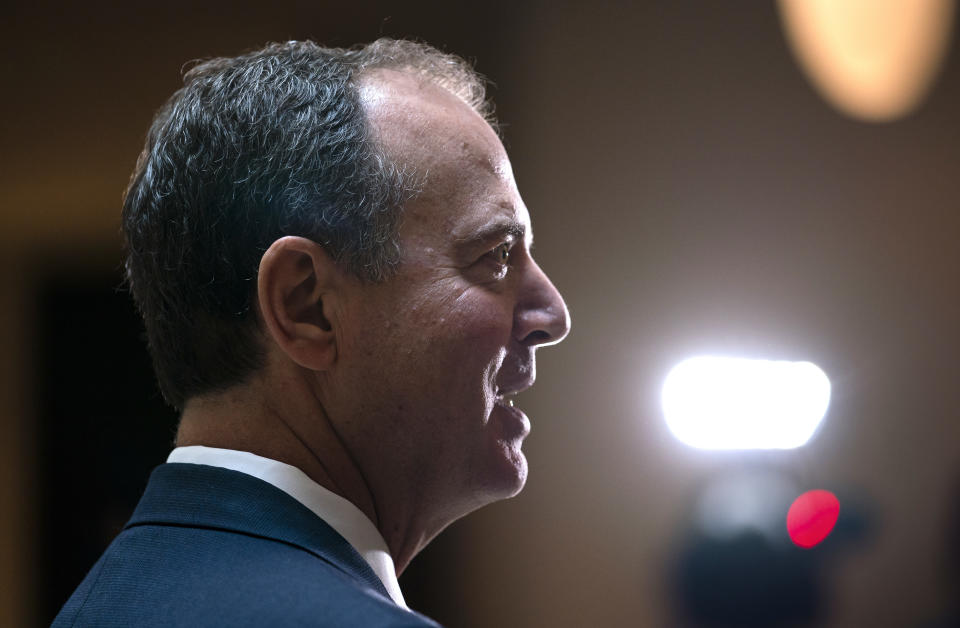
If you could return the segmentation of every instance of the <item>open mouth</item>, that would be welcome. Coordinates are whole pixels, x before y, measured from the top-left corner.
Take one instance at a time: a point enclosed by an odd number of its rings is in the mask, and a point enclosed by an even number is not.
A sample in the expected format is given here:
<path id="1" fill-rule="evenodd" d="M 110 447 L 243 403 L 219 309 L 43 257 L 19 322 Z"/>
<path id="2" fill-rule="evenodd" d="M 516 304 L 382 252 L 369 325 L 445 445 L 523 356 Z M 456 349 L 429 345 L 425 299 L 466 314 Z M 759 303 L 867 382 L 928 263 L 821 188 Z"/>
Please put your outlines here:
<path id="1" fill-rule="evenodd" d="M 496 397 L 496 403 L 499 405 L 510 407 L 512 408 L 516 406 L 515 402 L 517 397 L 517 393 L 509 393 L 507 394 L 498 394 Z"/>
<path id="2" fill-rule="evenodd" d="M 519 411 L 517 407 L 518 400 L 518 396 L 534 384 L 533 367 L 527 369 L 524 369 L 522 374 L 510 377 L 506 377 L 499 381 L 495 390 L 495 403 L 502 407 L 509 408 Z"/>
<path id="3" fill-rule="evenodd" d="M 502 437 L 508 439 L 523 439 L 530 432 L 530 421 L 522 409 L 517 406 L 517 395 L 521 391 L 517 390 L 512 392 L 498 393 L 495 398 L 495 405 L 499 407 L 497 423 L 499 429 L 498 434 Z"/>

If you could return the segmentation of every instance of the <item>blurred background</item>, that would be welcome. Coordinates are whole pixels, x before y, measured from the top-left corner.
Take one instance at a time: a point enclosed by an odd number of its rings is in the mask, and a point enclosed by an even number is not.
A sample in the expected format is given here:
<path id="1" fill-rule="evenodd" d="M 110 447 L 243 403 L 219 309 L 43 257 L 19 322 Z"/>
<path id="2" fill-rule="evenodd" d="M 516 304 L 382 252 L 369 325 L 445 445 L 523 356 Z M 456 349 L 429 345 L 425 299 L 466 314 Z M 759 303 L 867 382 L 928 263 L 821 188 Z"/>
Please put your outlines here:
<path id="1" fill-rule="evenodd" d="M 457 522 L 415 561 L 401 579 L 409 604 L 450 626 L 954 626 L 960 582 L 960 248 L 960 53 L 947 35 L 957 19 L 948 11 L 936 15 L 930 66 L 911 106 L 898 113 L 870 108 L 860 116 L 810 76 L 817 60 L 792 47 L 780 5 L 772 2 L 505 2 L 194 2 L 16 2 L 0 23 L 3 88 L 0 111 L 0 626 L 46 626 L 130 514 L 150 472 L 169 453 L 177 419 L 159 400 L 133 306 L 120 287 L 120 199 L 154 111 L 180 85 L 182 65 L 191 59 L 236 54 L 269 41 L 311 38 L 328 45 L 348 45 L 382 36 L 416 37 L 470 59 L 489 78 L 517 178 L 535 224 L 537 259 L 567 299 L 574 331 L 562 345 L 541 351 L 538 385 L 520 399 L 534 426 L 525 448 L 532 472 L 523 494 Z M 834 386 L 831 406 L 814 439 L 799 449 L 776 452 L 702 451 L 674 439 L 660 411 L 660 388 L 670 367 L 688 356 L 709 353 L 816 362 Z M 807 489 L 829 489 L 841 500 L 840 520 L 826 542 L 805 551 L 787 541 L 784 523 L 790 500 Z"/>

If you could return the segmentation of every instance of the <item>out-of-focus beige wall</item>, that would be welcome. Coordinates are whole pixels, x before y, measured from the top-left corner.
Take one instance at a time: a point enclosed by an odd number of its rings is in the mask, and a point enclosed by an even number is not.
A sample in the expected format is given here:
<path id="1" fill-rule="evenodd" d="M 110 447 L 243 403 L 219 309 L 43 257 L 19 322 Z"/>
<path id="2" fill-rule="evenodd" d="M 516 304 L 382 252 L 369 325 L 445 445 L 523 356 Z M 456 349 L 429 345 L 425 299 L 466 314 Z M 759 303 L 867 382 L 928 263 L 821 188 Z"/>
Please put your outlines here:
<path id="1" fill-rule="evenodd" d="M 596 5 L 540 2 L 515 29 L 516 67 L 499 81 L 517 178 L 533 217 L 538 259 L 568 299 L 574 324 L 568 341 L 540 352 L 538 385 L 521 399 L 534 425 L 526 447 L 532 473 L 522 497 L 478 514 L 466 522 L 476 536 L 468 558 L 476 600 L 498 599 L 497 605 L 478 605 L 475 625 L 676 626 L 669 604 L 668 575 L 698 491 L 712 479 L 737 470 L 781 472 L 804 488 L 824 487 L 861 497 L 872 528 L 866 539 L 824 562 L 828 626 L 909 626 L 930 620 L 952 600 L 944 575 L 944 543 L 955 534 L 946 521 L 960 473 L 960 369 L 955 355 L 960 344 L 960 142 L 960 56 L 955 48 L 926 103 L 912 115 L 893 124 L 868 124 L 844 117 L 820 100 L 804 79 L 787 50 L 772 3 L 645 3 Z M 820 433 L 801 450 L 766 456 L 692 451 L 671 438 L 659 411 L 659 387 L 672 364 L 699 352 L 814 361 L 826 371 L 833 383 L 833 403 Z"/>

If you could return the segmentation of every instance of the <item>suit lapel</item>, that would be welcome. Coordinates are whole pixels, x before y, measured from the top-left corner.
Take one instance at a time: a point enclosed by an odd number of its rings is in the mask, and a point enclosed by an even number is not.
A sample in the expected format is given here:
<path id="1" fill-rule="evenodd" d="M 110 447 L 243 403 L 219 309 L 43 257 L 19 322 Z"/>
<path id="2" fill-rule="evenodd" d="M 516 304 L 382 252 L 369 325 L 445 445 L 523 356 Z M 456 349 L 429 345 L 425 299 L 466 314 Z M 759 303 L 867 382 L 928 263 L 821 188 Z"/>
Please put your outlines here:
<path id="1" fill-rule="evenodd" d="M 199 464 L 165 463 L 152 472 L 147 488 L 126 528 L 148 524 L 214 528 L 277 540 L 304 549 L 389 599 L 386 589 L 369 565 L 354 548 L 324 521 L 291 496 L 270 484 L 241 472 Z"/>

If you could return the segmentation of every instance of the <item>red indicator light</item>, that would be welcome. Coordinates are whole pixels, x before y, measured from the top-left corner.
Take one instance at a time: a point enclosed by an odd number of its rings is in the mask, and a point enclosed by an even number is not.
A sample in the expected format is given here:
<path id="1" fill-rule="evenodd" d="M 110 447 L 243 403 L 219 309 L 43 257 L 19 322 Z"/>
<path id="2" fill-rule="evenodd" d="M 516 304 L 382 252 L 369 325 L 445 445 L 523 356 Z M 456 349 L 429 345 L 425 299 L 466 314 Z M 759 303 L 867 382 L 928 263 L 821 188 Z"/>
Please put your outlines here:
<path id="1" fill-rule="evenodd" d="M 802 494 L 793 502 L 788 511 L 786 520 L 788 533 L 792 541 L 800 547 L 807 549 L 814 547 L 826 538 L 834 527 L 838 519 L 840 506 L 838 500 L 834 494 L 825 490 L 812 490 Z"/>

